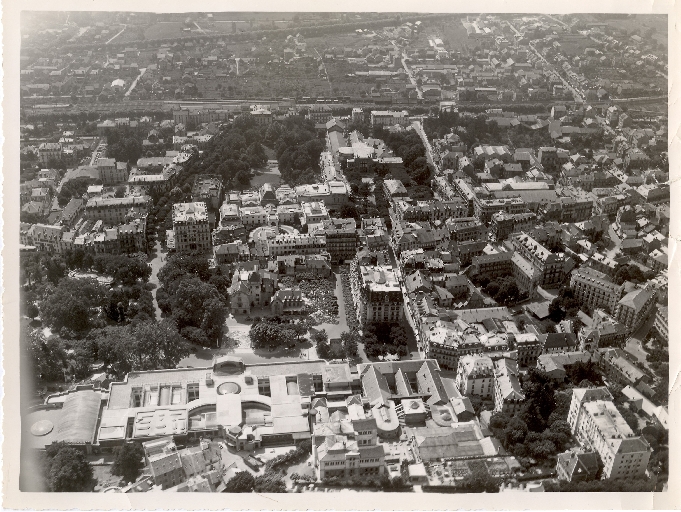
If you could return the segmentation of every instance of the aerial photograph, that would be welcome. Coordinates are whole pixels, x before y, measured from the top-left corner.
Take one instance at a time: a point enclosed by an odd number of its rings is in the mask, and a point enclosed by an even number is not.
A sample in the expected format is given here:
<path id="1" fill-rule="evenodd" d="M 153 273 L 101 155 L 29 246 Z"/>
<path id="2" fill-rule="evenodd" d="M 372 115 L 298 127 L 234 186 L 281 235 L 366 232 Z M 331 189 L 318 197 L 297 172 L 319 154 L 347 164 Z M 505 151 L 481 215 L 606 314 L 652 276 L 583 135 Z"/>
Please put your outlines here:
<path id="1" fill-rule="evenodd" d="M 667 491 L 669 467 L 669 366 L 668 283 L 670 208 L 668 141 L 668 16 L 664 14 L 472 14 L 397 12 L 152 12 L 22 11 L 20 27 L 20 269 L 20 328 L 21 491 L 109 493 L 184 492 L 225 493 L 498 493 Z"/>

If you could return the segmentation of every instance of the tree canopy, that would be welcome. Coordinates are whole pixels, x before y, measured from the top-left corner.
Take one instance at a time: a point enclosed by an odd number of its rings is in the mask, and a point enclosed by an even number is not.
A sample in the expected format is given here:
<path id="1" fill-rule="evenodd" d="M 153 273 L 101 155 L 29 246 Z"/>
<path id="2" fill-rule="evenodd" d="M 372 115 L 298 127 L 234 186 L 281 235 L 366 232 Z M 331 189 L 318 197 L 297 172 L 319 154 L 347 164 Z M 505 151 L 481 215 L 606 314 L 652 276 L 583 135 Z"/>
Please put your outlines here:
<path id="1" fill-rule="evenodd" d="M 93 279 L 73 279 L 67 278 L 60 281 L 54 290 L 40 304 L 40 313 L 44 323 L 57 331 L 64 327 L 74 331 L 84 331 L 90 328 L 96 315 L 95 311 L 100 310 L 104 304 L 107 291 L 105 287 Z"/>
<path id="2" fill-rule="evenodd" d="M 93 333 L 93 337 L 97 344 L 99 356 L 117 377 L 121 378 L 131 371 L 164 369 L 169 368 L 175 368 L 180 360 L 189 354 L 189 348 L 186 342 L 177 332 L 174 326 L 167 319 L 159 323 L 152 320 L 129 325 L 122 327 L 108 327 Z"/>
<path id="3" fill-rule="evenodd" d="M 129 442 L 114 448 L 114 461 L 110 471 L 114 475 L 122 476 L 125 482 L 134 482 L 139 475 L 141 470 L 144 466 L 144 450 L 140 443 Z"/>
<path id="4" fill-rule="evenodd" d="M 93 486 L 93 470 L 82 452 L 62 443 L 50 446 L 46 451 L 45 458 L 45 472 L 49 490 L 53 492 L 82 492 L 91 491 Z"/>

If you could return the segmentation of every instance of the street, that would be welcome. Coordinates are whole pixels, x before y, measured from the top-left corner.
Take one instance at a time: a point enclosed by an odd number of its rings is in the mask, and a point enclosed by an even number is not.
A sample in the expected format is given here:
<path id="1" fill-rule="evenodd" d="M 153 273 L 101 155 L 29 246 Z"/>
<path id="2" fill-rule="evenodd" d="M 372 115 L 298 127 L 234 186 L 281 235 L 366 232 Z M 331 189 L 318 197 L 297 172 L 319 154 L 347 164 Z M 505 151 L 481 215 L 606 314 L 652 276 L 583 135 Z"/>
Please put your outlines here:
<path id="1" fill-rule="evenodd" d="M 155 285 L 155 288 L 153 292 L 154 300 L 154 306 L 156 313 L 156 319 L 161 321 L 161 311 L 156 300 L 156 294 L 159 286 L 158 273 L 165 264 L 167 254 L 162 253 L 162 247 L 161 242 L 157 240 L 154 249 L 154 258 L 149 261 L 152 271 L 149 282 Z"/>
<path id="2" fill-rule="evenodd" d="M 641 362 L 650 370 L 646 361 L 646 353 L 642 347 L 646 337 L 651 329 L 655 319 L 655 315 L 651 314 L 649 318 L 643 323 L 641 327 L 628 338 L 624 350 L 633 356 L 639 361 Z"/>

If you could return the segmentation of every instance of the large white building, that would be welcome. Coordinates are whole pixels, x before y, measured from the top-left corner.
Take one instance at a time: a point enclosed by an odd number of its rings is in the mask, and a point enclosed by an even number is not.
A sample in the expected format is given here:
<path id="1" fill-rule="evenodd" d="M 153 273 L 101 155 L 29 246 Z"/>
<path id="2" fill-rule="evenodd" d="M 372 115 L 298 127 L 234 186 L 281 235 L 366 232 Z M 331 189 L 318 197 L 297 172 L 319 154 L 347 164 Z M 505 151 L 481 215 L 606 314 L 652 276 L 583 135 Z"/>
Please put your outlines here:
<path id="1" fill-rule="evenodd" d="M 457 369 L 456 382 L 456 387 L 461 394 L 467 396 L 475 395 L 483 398 L 487 398 L 493 396 L 494 390 L 494 364 L 490 357 L 483 355 L 467 355 L 460 358 Z"/>
<path id="2" fill-rule="evenodd" d="M 271 257 L 290 255 L 295 255 L 318 254 L 326 249 L 326 241 L 323 235 L 307 234 L 279 234 L 272 238 L 268 238 L 267 243 L 269 255 Z"/>
<path id="3" fill-rule="evenodd" d="M 357 265 L 353 263 L 351 270 L 351 282 L 353 297 L 358 319 L 361 324 L 370 323 L 387 323 L 398 322 L 402 316 L 403 300 L 402 291 L 394 270 L 389 266 L 371 266 Z"/>
<path id="4" fill-rule="evenodd" d="M 371 111 L 371 116 L 370 120 L 372 126 L 387 126 L 400 125 L 405 126 L 409 124 L 409 113 L 405 110 L 403 111 Z"/>
<path id="5" fill-rule="evenodd" d="M 203 201 L 194 203 L 178 203 L 173 206 L 173 228 L 175 244 L 175 249 L 179 252 L 203 251 L 211 249 L 212 244 L 211 235 L 206 205 Z"/>
<path id="6" fill-rule="evenodd" d="M 587 305 L 593 309 L 603 308 L 610 314 L 614 313 L 616 307 L 618 302 L 621 298 L 624 290 L 624 285 L 618 285 L 614 283 L 603 273 L 588 267 L 580 268 L 572 272 L 571 277 L 570 286 L 573 290 L 576 298 L 582 304 Z"/>
<path id="7" fill-rule="evenodd" d="M 606 387 L 574 389 L 568 419 L 573 434 L 583 447 L 597 452 L 604 464 L 602 478 L 636 478 L 644 475 L 650 458 L 651 448 L 643 437 L 635 435 L 613 403 L 613 397 Z"/>

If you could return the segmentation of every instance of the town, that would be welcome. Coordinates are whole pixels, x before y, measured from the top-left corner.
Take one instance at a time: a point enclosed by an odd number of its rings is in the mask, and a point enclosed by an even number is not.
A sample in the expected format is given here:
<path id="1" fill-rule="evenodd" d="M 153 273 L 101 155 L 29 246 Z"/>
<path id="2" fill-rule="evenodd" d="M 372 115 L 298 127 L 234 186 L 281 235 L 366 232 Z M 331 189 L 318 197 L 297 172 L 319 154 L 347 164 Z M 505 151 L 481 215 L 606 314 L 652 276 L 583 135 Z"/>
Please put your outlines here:
<path id="1" fill-rule="evenodd" d="M 374 491 L 440 493 L 667 491 L 669 459 L 669 369 L 668 280 L 670 220 L 667 95 L 667 17 L 659 15 L 475 15 L 396 13 L 194 13 L 30 12 L 22 16 L 20 207 L 21 356 L 33 388 L 22 386 L 22 491 L 129 493 L 162 491 L 248 493 L 354 492 Z"/>

